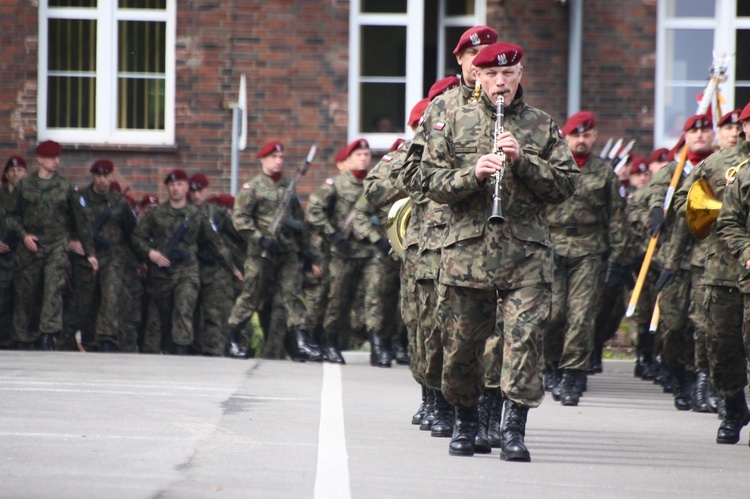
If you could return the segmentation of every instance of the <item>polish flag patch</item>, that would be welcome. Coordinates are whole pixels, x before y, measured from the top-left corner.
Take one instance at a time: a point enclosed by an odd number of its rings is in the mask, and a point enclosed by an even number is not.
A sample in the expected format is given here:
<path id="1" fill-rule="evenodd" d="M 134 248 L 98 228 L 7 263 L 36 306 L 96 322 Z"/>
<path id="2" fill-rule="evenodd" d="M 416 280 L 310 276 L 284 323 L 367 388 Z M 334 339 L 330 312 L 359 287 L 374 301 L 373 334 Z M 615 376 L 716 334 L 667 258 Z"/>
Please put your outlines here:
<path id="1" fill-rule="evenodd" d="M 443 122 L 438 122 L 434 125 L 434 129 L 440 131 L 441 131 L 444 129 L 445 125 L 445 123 Z"/>

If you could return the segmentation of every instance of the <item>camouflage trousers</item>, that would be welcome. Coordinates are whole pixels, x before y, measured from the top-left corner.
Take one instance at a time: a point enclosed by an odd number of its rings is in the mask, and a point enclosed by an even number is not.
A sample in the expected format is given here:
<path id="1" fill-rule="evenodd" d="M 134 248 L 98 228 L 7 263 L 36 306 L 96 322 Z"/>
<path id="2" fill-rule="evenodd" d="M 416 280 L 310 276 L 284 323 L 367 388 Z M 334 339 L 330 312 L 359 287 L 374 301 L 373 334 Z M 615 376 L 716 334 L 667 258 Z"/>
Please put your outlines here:
<path id="1" fill-rule="evenodd" d="M 264 339 L 260 357 L 266 359 L 283 359 L 286 357 L 285 348 L 285 341 L 288 335 L 287 328 L 286 312 L 283 301 L 278 298 L 275 286 L 271 286 L 267 291 L 268 295 L 268 299 L 263 301 L 258 312 L 259 320 L 263 333 Z"/>
<path id="2" fill-rule="evenodd" d="M 11 348 L 13 345 L 13 328 L 12 330 L 13 319 L 14 280 L 15 274 L 15 268 L 3 266 L 0 269 L 0 348 Z M 0 258 L 3 258 L 1 254 Z"/>
<path id="3" fill-rule="evenodd" d="M 744 295 L 736 288 L 707 285 L 705 292 L 705 310 L 707 322 L 710 326 L 707 331 L 708 356 L 711 382 L 721 396 L 725 398 L 730 398 L 743 390 L 747 383 L 747 354 L 746 347 L 750 339 L 747 321 L 750 317 L 750 296 Z"/>
<path id="4" fill-rule="evenodd" d="M 649 331 L 650 324 L 657 298 L 657 293 L 655 287 L 655 283 L 659 276 L 659 272 L 652 267 L 650 267 L 642 287 L 633 315 L 629 318 L 630 332 L 630 340 L 636 347 L 639 354 L 644 354 L 651 357 L 654 353 L 655 342 L 656 338 L 654 334 Z"/>
<path id="5" fill-rule="evenodd" d="M 400 268 L 400 262 L 389 257 L 378 255 L 372 259 L 371 264 L 374 268 L 374 277 L 365 281 L 365 325 L 369 336 L 376 336 L 384 340 L 396 339 L 402 329 L 402 323 L 399 312 Z"/>
<path id="6" fill-rule="evenodd" d="M 443 347 L 443 368 L 441 389 L 446 399 L 453 405 L 474 406 L 484 390 L 485 381 L 483 359 L 486 342 L 497 328 L 497 316 L 502 318 L 503 352 L 500 387 L 504 397 L 527 407 L 538 407 L 544 396 L 542 381 L 542 328 L 549 317 L 551 306 L 551 292 L 548 285 L 529 286 L 513 290 L 495 291 L 449 286 L 439 284 L 437 290 L 437 319 L 441 327 L 441 336 Z"/>
<path id="7" fill-rule="evenodd" d="M 34 342 L 40 334 L 52 334 L 61 332 L 63 328 L 63 290 L 67 277 L 66 267 L 68 260 L 67 240 L 62 240 L 55 243 L 41 245 L 36 253 L 29 252 L 23 245 L 19 245 L 19 263 L 21 268 L 16 280 L 16 300 L 14 304 L 13 321 L 15 340 L 25 342 Z"/>
<path id="8" fill-rule="evenodd" d="M 227 322 L 234 302 L 232 293 L 227 292 L 232 289 L 232 275 L 225 269 L 217 264 L 200 263 L 200 286 L 195 321 L 195 337 L 194 346 L 197 352 L 205 355 L 220 356 L 224 355 L 225 350 L 229 337 Z"/>
<path id="9" fill-rule="evenodd" d="M 137 274 L 137 264 L 134 260 L 126 261 L 123 276 L 124 295 L 121 299 L 122 320 L 120 322 L 120 333 L 118 345 L 121 352 L 136 353 L 139 351 L 139 336 L 141 335 L 144 324 L 144 314 L 143 310 L 144 292 L 144 283 Z"/>
<path id="10" fill-rule="evenodd" d="M 382 270 L 374 257 L 362 258 L 345 258 L 334 254 L 331 259 L 330 270 L 331 278 L 327 309 L 324 322 L 324 328 L 327 341 L 334 342 L 340 347 L 345 348 L 345 344 L 340 344 L 339 336 L 349 320 L 352 309 L 357 300 L 358 292 L 358 286 L 364 285 L 364 303 L 368 302 L 367 294 L 373 290 L 366 283 L 378 280 L 379 276 L 376 274 Z M 368 321 L 374 319 L 374 312 L 365 309 L 363 318 L 366 328 L 372 330 L 368 325 Z M 352 329 L 356 325 L 352 323 Z"/>
<path id="11" fill-rule="evenodd" d="M 325 315 L 328 296 L 330 285 L 330 272 L 329 268 L 330 260 L 330 256 L 323 261 L 321 261 L 319 266 L 322 272 L 321 278 L 312 278 L 305 287 L 304 291 L 306 314 L 306 329 L 311 332 L 322 329 Z"/>
<path id="12" fill-rule="evenodd" d="M 558 363 L 560 369 L 577 370 L 586 370 L 589 356 L 594 346 L 594 320 L 598 310 L 596 306 L 599 287 L 602 262 L 601 255 L 595 254 L 581 257 L 560 257 L 555 270 L 552 292 L 552 313 L 544 331 L 544 358 L 547 363 Z"/>
<path id="13" fill-rule="evenodd" d="M 147 336 L 150 336 L 148 343 L 153 347 L 158 344 L 157 351 L 165 341 L 171 340 L 174 345 L 187 346 L 192 345 L 194 338 L 194 316 L 200 283 L 200 279 L 197 264 L 174 268 L 171 276 L 163 270 L 156 268 L 152 265 L 149 285 L 153 307 L 149 307 L 149 322 Z"/>
<path id="14" fill-rule="evenodd" d="M 659 299 L 660 315 L 659 329 L 661 330 L 662 348 L 662 363 L 668 367 L 685 366 L 692 370 L 694 355 L 694 346 L 692 324 L 688 318 L 689 304 L 692 272 L 685 270 L 680 270 L 674 282 L 662 288 Z"/>
<path id="15" fill-rule="evenodd" d="M 692 323 L 693 329 L 694 359 L 695 370 L 707 374 L 711 373 L 708 358 L 707 328 L 708 329 L 706 316 L 705 301 L 705 286 L 703 283 L 704 268 L 698 267 L 692 267 L 692 273 L 689 312 L 689 318 Z"/>
<path id="16" fill-rule="evenodd" d="M 418 256 L 416 245 L 405 249 L 400 272 L 400 306 L 402 319 L 407 331 L 408 348 L 410 357 L 410 369 L 413 377 L 420 385 L 426 385 L 425 372 L 426 368 L 425 361 L 425 343 L 423 333 L 418 327 L 420 322 L 419 318 L 420 304 L 421 300 L 418 298 L 419 286 L 414 274 Z"/>

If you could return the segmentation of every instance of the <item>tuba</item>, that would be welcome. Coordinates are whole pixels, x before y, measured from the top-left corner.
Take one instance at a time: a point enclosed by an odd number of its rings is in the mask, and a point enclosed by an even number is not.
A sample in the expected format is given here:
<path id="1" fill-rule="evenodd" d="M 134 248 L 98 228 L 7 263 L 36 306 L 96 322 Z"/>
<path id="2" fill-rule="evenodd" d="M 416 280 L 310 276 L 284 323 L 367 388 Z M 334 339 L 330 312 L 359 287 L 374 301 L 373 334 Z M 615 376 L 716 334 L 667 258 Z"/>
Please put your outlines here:
<path id="1" fill-rule="evenodd" d="M 723 202 L 716 199 L 708 182 L 704 179 L 700 179 L 691 186 L 687 196 L 686 202 L 685 213 L 688 229 L 695 238 L 699 240 L 705 239 L 710 234 L 718 216 Z M 727 185 L 731 184 L 741 168 L 750 162 L 750 158 L 735 166 L 730 168 L 725 172 L 725 177 Z"/>
<path id="2" fill-rule="evenodd" d="M 394 202 L 389 211 L 386 226 L 388 239 L 396 254 L 403 260 L 404 254 L 403 242 L 408 224 L 411 216 L 413 204 L 409 197 L 405 197 Z"/>

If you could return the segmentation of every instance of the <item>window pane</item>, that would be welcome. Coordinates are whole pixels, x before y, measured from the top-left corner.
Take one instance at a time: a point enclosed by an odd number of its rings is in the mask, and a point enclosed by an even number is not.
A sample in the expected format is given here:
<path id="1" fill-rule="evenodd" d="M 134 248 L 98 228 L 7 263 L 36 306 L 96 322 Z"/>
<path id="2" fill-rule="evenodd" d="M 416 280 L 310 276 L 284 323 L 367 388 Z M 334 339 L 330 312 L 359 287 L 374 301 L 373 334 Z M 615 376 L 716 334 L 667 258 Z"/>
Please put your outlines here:
<path id="1" fill-rule="evenodd" d="M 734 108 L 744 108 L 750 101 L 750 87 L 742 86 L 735 86 L 735 104 Z"/>
<path id="2" fill-rule="evenodd" d="M 713 59 L 712 53 L 713 43 L 713 30 L 666 30 L 666 56 L 664 62 L 666 66 L 665 76 L 667 80 L 708 80 L 708 69 Z"/>
<path id="3" fill-rule="evenodd" d="M 164 74 L 166 70 L 165 62 L 166 40 L 165 35 L 166 23 L 162 22 L 119 21 L 118 70 L 122 72 L 135 72 Z"/>
<path id="4" fill-rule="evenodd" d="M 407 13 L 407 0 L 362 0 L 361 5 L 361 13 Z"/>
<path id="5" fill-rule="evenodd" d="M 449 27 L 445 29 L 445 53 L 440 55 L 444 58 L 445 75 L 438 75 L 438 79 L 447 76 L 461 73 L 461 68 L 456 61 L 456 56 L 452 53 L 462 35 L 471 26 L 466 26 L 464 27 Z"/>
<path id="6" fill-rule="evenodd" d="M 406 28 L 389 26 L 361 26 L 361 76 L 379 76 L 402 77 L 406 75 Z"/>
<path id="7" fill-rule="evenodd" d="M 698 104 L 697 97 L 704 89 L 704 87 L 696 86 L 684 86 L 680 87 L 665 87 L 665 123 L 663 133 L 666 137 L 674 139 L 675 143 L 683 133 L 682 129 L 687 118 L 695 114 Z"/>
<path id="8" fill-rule="evenodd" d="M 163 130 L 165 126 L 165 79 L 118 78 L 118 110 L 117 125 L 119 129 Z"/>
<path id="9" fill-rule="evenodd" d="M 97 7 L 97 0 L 49 0 L 48 6 L 51 7 Z"/>
<path id="10" fill-rule="evenodd" d="M 49 19 L 48 24 L 49 32 L 48 55 L 48 70 L 53 71 L 96 71 L 96 52 L 97 48 L 96 33 L 97 23 L 93 20 Z"/>
<path id="11" fill-rule="evenodd" d="M 48 80 L 47 101 L 47 126 L 51 128 L 95 128 L 96 124 L 95 117 L 96 79 L 92 77 L 65 77 L 49 76 Z"/>
<path id="12" fill-rule="evenodd" d="M 474 15 L 475 8 L 474 7 L 474 0 L 448 0 L 446 3 L 446 16 L 453 16 Z"/>
<path id="13" fill-rule="evenodd" d="M 122 9 L 155 9 L 166 10 L 166 0 L 119 0 L 118 6 Z"/>
<path id="14" fill-rule="evenodd" d="M 735 70 L 736 80 L 750 80 L 750 51 L 746 50 L 737 50 L 735 57 Z M 737 30 L 736 35 L 736 47 L 750 47 L 750 30 Z"/>
<path id="15" fill-rule="evenodd" d="M 737 16 L 739 17 L 743 17 L 750 16 L 750 3 L 745 0 L 738 0 L 737 3 Z"/>
<path id="16" fill-rule="evenodd" d="M 715 0 L 667 0 L 666 13 L 667 17 L 714 17 L 715 13 Z M 742 3 L 743 0 L 738 0 L 738 3 Z"/>
<path id="17" fill-rule="evenodd" d="M 362 83 L 360 87 L 360 100 L 361 104 L 359 130 L 363 133 L 403 133 L 405 118 L 405 84 L 367 83 Z"/>

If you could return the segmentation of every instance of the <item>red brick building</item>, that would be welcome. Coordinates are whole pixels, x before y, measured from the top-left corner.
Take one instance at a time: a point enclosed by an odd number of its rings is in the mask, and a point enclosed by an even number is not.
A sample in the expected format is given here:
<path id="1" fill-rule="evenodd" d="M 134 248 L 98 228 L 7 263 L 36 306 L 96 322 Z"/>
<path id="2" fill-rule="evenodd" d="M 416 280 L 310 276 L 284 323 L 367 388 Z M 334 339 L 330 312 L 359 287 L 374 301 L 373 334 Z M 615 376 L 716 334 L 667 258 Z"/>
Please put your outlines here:
<path id="1" fill-rule="evenodd" d="M 332 160 L 337 148 L 363 135 L 380 151 L 405 133 L 405 117 L 435 79 L 458 70 L 450 52 L 462 30 L 477 23 L 495 27 L 503 40 L 519 43 L 525 50 L 523 83 L 528 102 L 564 122 L 570 109 L 586 108 L 597 114 L 602 144 L 610 135 L 637 139 L 636 153 L 649 154 L 654 144 L 670 146 L 672 123 L 693 112 L 695 94 L 705 85 L 712 49 L 734 53 L 750 39 L 750 2 L 735 0 L 274 0 L 0 0 L 0 157 L 18 153 L 30 158 L 37 141 L 51 138 L 64 144 L 63 174 L 82 185 L 88 182 L 88 164 L 103 156 L 116 162 L 120 182 L 137 195 L 161 189 L 165 172 L 175 167 L 204 172 L 220 191 L 229 191 L 232 119 L 230 104 L 237 100 L 240 74 L 247 74 L 248 147 L 240 153 L 240 181 L 258 172 L 255 154 L 264 141 L 277 138 L 285 142 L 289 168 L 295 167 L 313 142 L 318 143 L 318 158 L 299 189 L 304 197 L 335 170 Z M 727 110 L 744 105 L 750 95 L 749 56 L 738 54 L 722 88 Z M 579 35 L 582 47 L 579 58 L 570 50 Z"/>

